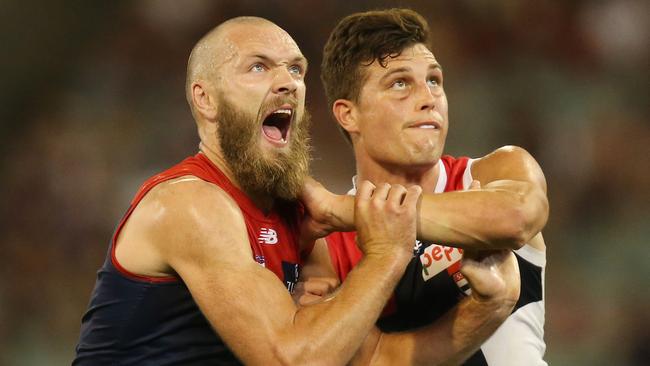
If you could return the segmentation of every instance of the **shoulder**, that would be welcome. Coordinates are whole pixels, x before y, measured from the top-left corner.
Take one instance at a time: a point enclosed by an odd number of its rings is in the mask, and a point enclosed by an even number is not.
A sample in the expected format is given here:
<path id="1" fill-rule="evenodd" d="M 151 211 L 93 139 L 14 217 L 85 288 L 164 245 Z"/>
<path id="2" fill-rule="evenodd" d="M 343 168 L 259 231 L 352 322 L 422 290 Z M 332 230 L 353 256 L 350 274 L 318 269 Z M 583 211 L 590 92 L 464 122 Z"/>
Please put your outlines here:
<path id="1" fill-rule="evenodd" d="M 137 219 L 144 229 L 148 231 L 158 245 L 165 246 L 177 245 L 189 241 L 195 243 L 205 242 L 207 238 L 224 236 L 229 234 L 245 232 L 245 225 L 243 215 L 239 207 L 232 197 L 219 187 L 194 176 L 183 176 L 159 184 L 148 193 L 139 204 Z"/>
<path id="2" fill-rule="evenodd" d="M 210 216 L 217 215 L 224 213 L 241 213 L 238 205 L 232 197 L 221 188 L 216 185 L 203 180 L 197 177 L 188 175 L 167 181 L 160 184 L 150 191 L 140 204 L 156 207 L 161 212 L 156 218 L 165 219 L 194 219 L 202 217 L 206 215 Z"/>
<path id="3" fill-rule="evenodd" d="M 535 159 L 529 152 L 522 148 L 517 146 L 503 146 L 482 157 L 475 160 L 471 167 L 472 176 L 482 182 L 503 179 L 518 179 L 530 181 L 534 181 L 539 184 L 545 186 L 545 179 L 541 168 Z"/>
<path id="4" fill-rule="evenodd" d="M 493 151 L 486 155 L 475 160 L 473 166 L 479 167 L 483 165 L 499 165 L 500 163 L 513 164 L 524 164 L 535 161 L 532 155 L 525 149 L 514 145 L 509 145 L 507 146 L 503 146 Z"/>

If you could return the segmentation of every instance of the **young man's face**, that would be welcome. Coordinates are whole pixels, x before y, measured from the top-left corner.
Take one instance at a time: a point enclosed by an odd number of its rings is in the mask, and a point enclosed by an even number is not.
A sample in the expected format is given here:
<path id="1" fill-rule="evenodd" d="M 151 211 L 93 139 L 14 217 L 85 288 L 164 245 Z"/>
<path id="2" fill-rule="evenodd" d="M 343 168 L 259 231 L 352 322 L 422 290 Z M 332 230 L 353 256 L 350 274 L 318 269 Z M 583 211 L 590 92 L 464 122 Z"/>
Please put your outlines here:
<path id="1" fill-rule="evenodd" d="M 446 96 L 442 84 L 442 70 L 430 50 L 424 44 L 416 44 L 407 48 L 396 58 L 387 58 L 385 68 L 376 61 L 362 70 L 366 75 L 366 80 L 361 90 L 356 110 L 357 114 L 355 151 L 382 165 L 397 166 L 414 166 L 425 167 L 435 165 L 441 156 L 447 134 L 448 120 L 448 109 Z"/>

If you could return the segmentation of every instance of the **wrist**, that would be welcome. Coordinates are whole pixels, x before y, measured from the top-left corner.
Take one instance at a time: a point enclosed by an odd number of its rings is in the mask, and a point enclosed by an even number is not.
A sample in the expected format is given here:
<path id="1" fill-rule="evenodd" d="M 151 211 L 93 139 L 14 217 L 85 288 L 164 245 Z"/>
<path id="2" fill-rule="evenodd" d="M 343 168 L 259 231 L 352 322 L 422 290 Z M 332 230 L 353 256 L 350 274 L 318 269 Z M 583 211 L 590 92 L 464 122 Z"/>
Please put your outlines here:
<path id="1" fill-rule="evenodd" d="M 403 249 L 405 248 L 398 246 L 393 243 L 388 242 L 384 243 L 375 242 L 371 242 L 369 246 L 367 243 L 365 247 L 378 248 L 382 249 L 363 250 L 364 254 L 364 257 L 372 258 L 389 263 L 394 263 L 401 266 L 402 264 L 410 261 L 413 255 L 412 251 Z"/>
<path id="2" fill-rule="evenodd" d="M 497 294 L 493 295 L 486 295 L 480 294 L 472 288 L 472 292 L 469 296 L 470 301 L 480 305 L 484 308 L 488 308 L 491 312 L 504 318 L 509 315 L 516 304 L 517 300 L 510 298 L 504 294 L 500 295 Z"/>
<path id="3" fill-rule="evenodd" d="M 346 195 L 339 195 L 331 193 L 330 204 L 327 214 L 327 222 L 333 227 L 334 231 L 355 231 L 354 216 L 354 196 Z"/>

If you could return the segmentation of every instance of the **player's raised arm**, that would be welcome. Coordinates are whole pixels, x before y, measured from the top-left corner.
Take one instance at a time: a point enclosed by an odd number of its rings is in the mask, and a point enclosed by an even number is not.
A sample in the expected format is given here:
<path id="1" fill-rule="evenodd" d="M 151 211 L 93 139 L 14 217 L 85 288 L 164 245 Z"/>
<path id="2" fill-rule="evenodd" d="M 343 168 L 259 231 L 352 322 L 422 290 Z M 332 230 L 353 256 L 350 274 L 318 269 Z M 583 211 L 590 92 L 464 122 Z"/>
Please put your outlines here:
<path id="1" fill-rule="evenodd" d="M 465 250 L 461 271 L 470 284 L 472 293 L 434 323 L 416 330 L 391 333 L 382 333 L 377 327 L 373 328 L 351 362 L 355 365 L 457 365 L 467 360 L 494 331 L 501 325 L 511 312 L 519 296 L 520 282 L 518 266 L 514 255 L 508 250 L 474 252 L 470 250 Z M 336 288 L 337 275 L 329 258 L 327 244 L 324 241 L 317 243 L 304 269 L 304 281 L 300 285 L 301 291 L 297 300 L 304 305 L 314 304 L 325 299 L 328 293 Z"/>
<path id="2" fill-rule="evenodd" d="M 548 218 L 548 201 L 546 195 L 546 182 L 540 167 L 532 156 L 523 149 L 515 147 L 503 147 L 473 162 L 471 169 L 472 177 L 480 183 L 480 188 L 466 191 L 457 191 L 438 194 L 424 193 L 418 210 L 418 238 L 440 244 L 470 248 L 496 249 L 503 248 L 517 249 L 521 247 L 543 228 Z M 350 196 L 332 194 L 316 181 L 308 181 L 303 192 L 303 199 L 312 214 L 312 226 L 317 227 L 323 232 L 354 230 L 352 208 L 354 198 Z"/>
<path id="3" fill-rule="evenodd" d="M 317 305 L 299 308 L 295 306 L 287 290 L 274 274 L 253 261 L 244 221 L 238 207 L 229 196 L 216 187 L 200 182 L 191 182 L 175 187 L 157 203 L 163 208 L 156 224 L 138 226 L 149 228 L 149 233 L 159 245 L 161 257 L 180 275 L 208 320 L 232 351 L 246 364 L 343 364 L 350 359 L 372 327 L 410 257 L 410 250 L 415 234 L 415 208 L 419 193 L 418 189 L 391 188 L 387 185 L 374 190 L 370 184 L 361 187 L 356 207 L 357 223 L 360 227 L 360 244 L 366 255 L 334 298 Z"/>
<path id="4" fill-rule="evenodd" d="M 469 248 L 497 249 L 502 248 L 518 249 L 525 244 L 543 228 L 548 218 L 548 201 L 546 195 L 546 182 L 540 167 L 532 156 L 523 149 L 515 147 L 503 147 L 474 162 L 471 168 L 472 178 L 480 182 L 480 189 L 475 189 L 423 196 L 419 212 L 419 238 L 434 241 L 438 243 Z"/>

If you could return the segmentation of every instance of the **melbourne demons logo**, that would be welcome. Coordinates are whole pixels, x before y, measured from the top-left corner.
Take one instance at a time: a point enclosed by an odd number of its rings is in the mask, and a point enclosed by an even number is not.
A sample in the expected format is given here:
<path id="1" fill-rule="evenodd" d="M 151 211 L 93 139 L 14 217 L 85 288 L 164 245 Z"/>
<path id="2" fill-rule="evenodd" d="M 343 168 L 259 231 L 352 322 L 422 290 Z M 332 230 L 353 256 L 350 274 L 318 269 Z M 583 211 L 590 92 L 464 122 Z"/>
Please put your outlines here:
<path id="1" fill-rule="evenodd" d="M 258 238 L 258 242 L 262 244 L 274 244 L 278 243 L 278 238 L 277 233 L 275 230 L 268 228 L 261 228 L 260 233 Z"/>

